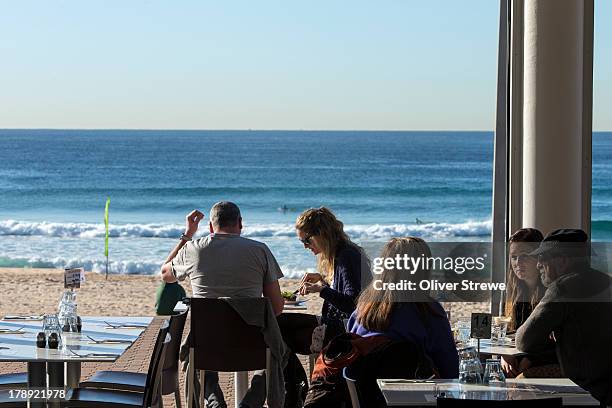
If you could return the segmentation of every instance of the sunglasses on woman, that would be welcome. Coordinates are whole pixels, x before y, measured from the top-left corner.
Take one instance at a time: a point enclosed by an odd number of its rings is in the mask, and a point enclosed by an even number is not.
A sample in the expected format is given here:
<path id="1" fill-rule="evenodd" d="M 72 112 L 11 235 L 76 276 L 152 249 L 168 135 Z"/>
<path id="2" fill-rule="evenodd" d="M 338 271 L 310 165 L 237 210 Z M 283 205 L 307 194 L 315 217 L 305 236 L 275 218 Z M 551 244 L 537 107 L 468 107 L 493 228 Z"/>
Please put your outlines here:
<path id="1" fill-rule="evenodd" d="M 305 245 L 309 245 L 311 244 L 311 240 L 314 235 L 313 234 L 309 234 L 311 235 L 307 235 L 304 239 L 300 238 L 298 239 Z"/>

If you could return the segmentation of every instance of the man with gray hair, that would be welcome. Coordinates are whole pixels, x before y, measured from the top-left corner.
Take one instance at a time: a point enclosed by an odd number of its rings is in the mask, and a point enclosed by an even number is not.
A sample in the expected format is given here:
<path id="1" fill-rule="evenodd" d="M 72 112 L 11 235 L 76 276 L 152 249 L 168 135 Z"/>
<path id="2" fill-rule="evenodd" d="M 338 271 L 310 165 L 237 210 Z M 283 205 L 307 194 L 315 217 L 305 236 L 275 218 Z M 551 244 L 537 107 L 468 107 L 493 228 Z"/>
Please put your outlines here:
<path id="1" fill-rule="evenodd" d="M 591 250 L 586 232 L 576 229 L 561 229 L 552 232 L 546 236 L 537 249 L 529 255 L 537 256 L 542 282 L 547 288 L 545 295 L 529 317 L 518 329 L 516 335 L 516 345 L 519 350 L 529 353 L 536 353 L 546 349 L 549 336 L 555 340 L 557 355 L 563 374 L 587 390 L 602 403 L 612 403 L 612 310 L 612 282 L 609 276 L 590 267 Z"/>
<path id="2" fill-rule="evenodd" d="M 203 213 L 197 210 L 192 211 L 186 218 L 186 230 L 181 236 L 179 242 L 170 254 L 161 269 L 162 279 L 166 282 L 174 282 L 189 278 L 192 286 L 193 297 L 200 298 L 254 298 L 263 296 L 268 298 L 276 315 L 282 313 L 284 303 L 278 281 L 283 275 L 277 262 L 266 244 L 239 236 L 242 229 L 242 218 L 238 206 L 232 202 L 222 201 L 213 205 L 210 211 L 209 235 L 193 240 L 199 224 L 204 217 Z M 218 373 L 206 372 L 205 384 L 206 388 L 205 397 L 209 407 L 221 408 L 226 406 L 218 381 Z"/>

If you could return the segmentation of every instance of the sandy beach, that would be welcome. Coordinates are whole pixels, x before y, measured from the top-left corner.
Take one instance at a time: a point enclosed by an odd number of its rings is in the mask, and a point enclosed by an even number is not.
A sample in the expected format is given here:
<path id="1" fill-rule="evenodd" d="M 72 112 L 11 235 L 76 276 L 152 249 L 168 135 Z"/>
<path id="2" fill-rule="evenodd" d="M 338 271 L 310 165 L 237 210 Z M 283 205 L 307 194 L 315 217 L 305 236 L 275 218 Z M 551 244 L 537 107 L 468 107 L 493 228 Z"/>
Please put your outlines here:
<path id="1" fill-rule="evenodd" d="M 103 274 L 86 272 L 86 280 L 78 291 L 78 310 L 80 315 L 151 316 L 155 315 L 155 292 L 160 283 L 158 275 L 124 275 L 110 274 L 107 281 Z M 31 314 L 56 313 L 58 303 L 63 291 L 63 271 L 55 269 L 0 268 L 1 277 L 0 282 L 0 316 L 8 314 Z M 452 303 L 452 318 L 467 317 L 471 312 L 488 311 L 488 303 Z M 306 296 L 309 313 L 316 314 L 320 313 L 322 300 L 316 293 Z M 298 279 L 285 279 L 280 280 L 282 290 L 294 291 L 298 286 Z M 189 294 L 191 289 L 188 282 L 183 282 L 183 286 Z"/>
<path id="2" fill-rule="evenodd" d="M 161 281 L 158 275 L 124 275 L 110 274 L 107 281 L 103 274 L 86 272 L 86 280 L 77 291 L 78 311 L 80 315 L 100 315 L 151 316 L 155 315 L 155 292 Z M 63 271 L 55 269 L 5 268 L 0 268 L 1 277 L 0 282 L 0 316 L 8 314 L 31 314 L 56 313 L 59 300 L 63 292 Z M 320 310 L 322 299 L 315 295 L 308 295 L 309 312 L 316 313 Z M 296 290 L 299 281 L 295 279 L 281 279 L 281 290 Z M 188 282 L 183 282 L 183 286 L 189 294 L 191 289 Z"/>

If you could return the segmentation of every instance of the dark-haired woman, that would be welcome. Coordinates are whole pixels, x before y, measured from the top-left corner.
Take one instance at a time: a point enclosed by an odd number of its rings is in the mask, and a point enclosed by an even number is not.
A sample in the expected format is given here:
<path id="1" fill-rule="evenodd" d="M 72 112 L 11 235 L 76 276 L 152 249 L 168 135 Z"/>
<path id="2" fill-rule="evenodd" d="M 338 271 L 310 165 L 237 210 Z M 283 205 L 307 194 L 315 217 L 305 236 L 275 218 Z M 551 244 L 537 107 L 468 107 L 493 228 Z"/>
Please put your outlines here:
<path id="1" fill-rule="evenodd" d="M 526 320 L 544 295 L 546 289 L 541 281 L 536 258 L 528 254 L 538 247 L 543 238 L 543 234 L 535 228 L 523 228 L 516 231 L 509 239 L 509 257 L 507 277 L 507 293 L 505 307 L 505 315 L 511 318 L 508 328 L 509 332 L 516 331 Z M 502 366 L 507 375 L 513 377 L 530 368 L 533 376 L 536 367 L 553 366 L 546 369 L 542 368 L 540 371 L 551 370 L 551 375 L 555 375 L 558 369 L 554 342 L 550 340 L 550 349 L 537 355 L 530 355 L 519 358 L 502 357 Z"/>

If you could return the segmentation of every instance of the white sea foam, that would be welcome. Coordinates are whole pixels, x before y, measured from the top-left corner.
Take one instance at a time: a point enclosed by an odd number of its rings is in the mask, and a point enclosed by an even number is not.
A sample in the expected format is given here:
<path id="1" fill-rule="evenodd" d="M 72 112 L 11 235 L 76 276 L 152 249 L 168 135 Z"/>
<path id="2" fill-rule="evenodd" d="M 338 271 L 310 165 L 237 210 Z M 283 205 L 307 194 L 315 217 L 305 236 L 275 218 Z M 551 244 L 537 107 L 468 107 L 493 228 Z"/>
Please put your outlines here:
<path id="1" fill-rule="evenodd" d="M 87 271 L 91 271 L 99 273 L 105 273 L 106 269 L 106 262 L 102 259 L 64 258 L 63 257 L 45 258 L 36 256 L 26 259 L 14 259 L 4 257 L 0 259 L 3 266 L 10 267 L 47 268 L 61 269 L 65 268 L 82 267 Z M 116 260 L 109 262 L 109 272 L 115 274 L 130 274 L 153 275 L 159 273 L 161 266 L 161 261 L 144 261 Z M 306 272 L 315 272 L 315 267 L 307 267 L 305 268 L 294 265 L 286 265 L 280 264 L 281 269 L 287 278 L 296 278 L 300 277 Z"/>
<path id="2" fill-rule="evenodd" d="M 491 220 L 487 221 L 468 221 L 460 223 L 393 224 L 346 225 L 345 230 L 354 239 L 364 240 L 379 239 L 401 236 L 414 235 L 438 239 L 458 237 L 483 237 L 491 234 Z M 77 223 L 33 222 L 10 220 L 0 221 L 0 236 L 37 236 L 60 237 L 89 238 L 103 237 L 105 233 L 104 224 Z M 177 224 L 128 224 L 116 225 L 109 225 L 109 236 L 115 237 L 160 238 L 176 238 L 183 232 L 184 226 Z M 294 237 L 296 233 L 292 224 L 246 224 L 243 232 L 243 236 L 256 238 L 277 237 Z"/>
<path id="3" fill-rule="evenodd" d="M 0 222 L 0 266 L 58 268 L 83 266 L 87 271 L 104 272 L 106 268 L 103 252 L 104 225 L 88 223 L 70 223 L 32 222 L 8 220 Z M 110 226 L 110 235 L 116 239 L 110 239 L 110 263 L 109 268 L 112 273 L 133 274 L 156 274 L 160 269 L 161 263 L 173 246 L 175 240 L 183 230 L 184 226 L 176 224 L 126 224 Z M 471 221 L 463 223 L 393 224 L 345 225 L 345 230 L 357 242 L 361 244 L 375 256 L 383 242 L 392 237 L 412 235 L 422 236 L 431 241 L 482 240 L 490 234 L 491 226 L 490 221 Z M 273 252 L 287 277 L 301 277 L 304 272 L 314 270 L 316 261 L 310 252 L 305 250 L 296 238 L 293 224 L 251 224 L 244 227 L 243 235 L 265 242 Z M 24 236 L 29 239 L 16 239 L 15 236 Z M 153 237 L 169 239 L 149 239 Z"/>

